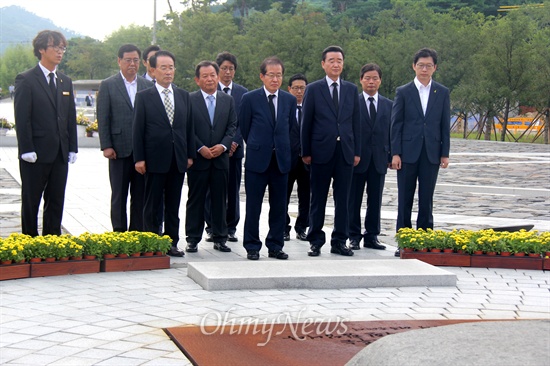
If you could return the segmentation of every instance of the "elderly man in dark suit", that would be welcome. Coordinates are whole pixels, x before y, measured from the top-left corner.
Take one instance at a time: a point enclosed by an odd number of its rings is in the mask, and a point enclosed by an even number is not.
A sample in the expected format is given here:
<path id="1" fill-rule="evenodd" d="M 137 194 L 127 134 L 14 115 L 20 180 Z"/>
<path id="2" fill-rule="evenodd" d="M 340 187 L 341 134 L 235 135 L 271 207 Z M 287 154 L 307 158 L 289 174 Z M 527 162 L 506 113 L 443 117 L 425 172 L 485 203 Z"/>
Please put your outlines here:
<path id="1" fill-rule="evenodd" d="M 321 64 L 326 73 L 326 77 L 308 85 L 304 100 L 304 113 L 301 132 L 302 152 L 302 159 L 311 169 L 311 187 L 310 224 L 307 239 L 311 244 L 308 256 L 319 256 L 321 247 L 326 243 L 325 234 L 323 230 L 327 197 L 331 182 L 333 179 L 333 195 L 335 204 L 334 225 L 331 238 L 331 253 L 347 256 L 352 256 L 354 252 L 345 245 L 348 238 L 348 200 L 353 168 L 359 163 L 361 151 L 360 137 L 359 101 L 357 87 L 352 83 L 344 81 L 340 78 L 344 65 L 344 51 L 338 46 L 329 46 L 323 51 Z"/>
<path id="2" fill-rule="evenodd" d="M 439 168 L 447 168 L 449 163 L 450 139 L 450 94 L 448 89 L 441 84 L 433 81 L 432 76 L 437 68 L 437 53 L 434 49 L 423 48 L 415 54 L 412 67 L 416 74 L 415 80 L 397 89 L 392 111 L 391 138 L 392 168 L 397 169 L 398 197 L 398 213 L 396 230 L 405 227 L 412 227 L 411 214 L 416 186 L 418 180 L 418 214 L 416 222 L 416 227 L 424 229 L 433 228 L 433 199 Z M 399 256 L 399 248 L 395 255 Z"/>
<path id="3" fill-rule="evenodd" d="M 364 238 L 364 247 L 382 250 L 386 248 L 379 241 L 382 199 L 385 177 L 388 167 L 391 162 L 389 134 L 390 130 L 392 101 L 377 93 L 382 81 L 382 71 L 378 65 L 371 63 L 363 66 L 360 72 L 360 81 L 363 92 L 359 95 L 361 124 L 361 159 L 358 165 L 354 168 L 349 199 L 349 227 L 350 249 L 355 250 L 360 250 L 360 241 Z M 361 208 L 366 183 L 367 205 L 364 223 L 365 232 L 361 235 Z"/>
<path id="4" fill-rule="evenodd" d="M 247 258 L 251 260 L 258 260 L 262 243 L 259 236 L 259 222 L 264 194 L 267 186 L 269 192 L 269 230 L 265 243 L 268 248 L 268 256 L 277 259 L 287 259 L 288 255 L 282 250 L 284 243 L 283 237 L 285 224 L 287 180 L 291 162 L 290 132 L 296 121 L 296 98 L 287 92 L 280 90 L 284 74 L 284 67 L 282 61 L 274 56 L 264 59 L 260 67 L 260 78 L 263 83 L 263 87 L 247 93 L 243 96 L 239 113 L 239 121 L 246 146 L 245 177 L 246 201 L 246 215 L 244 229 L 244 246 L 247 251 Z"/>
<path id="5" fill-rule="evenodd" d="M 244 156 L 244 145 L 242 135 L 238 124 L 229 152 L 229 171 L 226 218 L 229 242 L 237 242 L 236 229 L 240 219 L 240 191 L 242 176 L 242 160 Z M 220 69 L 218 89 L 233 97 L 238 115 L 238 110 L 242 96 L 249 90 L 233 81 L 238 64 L 236 56 L 228 52 L 220 52 L 215 59 Z M 207 193 L 207 199 L 205 203 L 205 218 L 207 226 L 206 231 L 208 235 L 206 241 L 213 241 L 211 226 L 210 198 L 209 193 Z"/>
<path id="6" fill-rule="evenodd" d="M 118 58 L 119 72 L 101 82 L 96 105 L 100 144 L 103 156 L 109 160 L 109 174 L 111 189 L 111 219 L 113 231 L 120 232 L 128 230 L 133 231 L 143 231 L 144 181 L 143 176 L 135 171 L 132 141 L 132 116 L 134 108 L 135 96 L 137 92 L 153 86 L 152 82 L 146 80 L 138 75 L 141 52 L 138 47 L 132 44 L 125 44 L 118 49 Z M 128 191 L 130 191 L 130 221 L 128 226 L 127 207 Z"/>
<path id="7" fill-rule="evenodd" d="M 67 42 L 64 36 L 56 31 L 45 30 L 38 33 L 33 42 L 34 55 L 38 58 L 39 62 L 37 66 L 17 75 L 15 82 L 15 94 L 14 107 L 20 164 L 22 209 L 21 207 L 22 233 L 32 236 L 38 236 L 38 227 L 37 218 L 41 199 L 44 194 L 44 208 L 42 230 L 42 235 L 60 235 L 63 212 L 65 190 L 68 173 L 68 163 L 76 162 L 77 145 L 76 122 L 76 114 L 72 82 L 70 78 L 56 70 L 66 50 Z"/>
<path id="8" fill-rule="evenodd" d="M 217 91 L 219 68 L 215 62 L 207 61 L 202 61 L 195 67 L 195 81 L 201 89 L 190 94 L 195 135 L 195 144 L 198 153 L 197 158 L 188 173 L 188 195 L 186 217 L 187 252 L 196 252 L 198 244 L 202 238 L 204 224 L 206 191 L 210 190 L 210 209 L 212 221 L 212 231 L 214 242 L 214 249 L 224 252 L 232 251 L 226 244 L 227 238 L 226 210 L 229 164 L 229 153 L 237 124 L 237 117 L 233 98 L 221 91 Z"/>
<path id="9" fill-rule="evenodd" d="M 145 175 L 144 231 L 156 232 L 159 226 L 158 209 L 164 199 L 165 215 L 165 232 L 172 240 L 172 247 L 167 254 L 181 257 L 185 254 L 178 249 L 179 233 L 179 210 L 181 198 L 181 194 L 185 173 L 192 164 L 196 154 L 194 137 L 194 126 L 192 122 L 189 93 L 172 85 L 175 72 L 175 57 L 171 52 L 160 50 L 148 60 L 153 69 L 156 82 L 155 86 L 136 93 L 136 98 L 133 122 L 133 141 L 135 168 L 138 173 Z"/>

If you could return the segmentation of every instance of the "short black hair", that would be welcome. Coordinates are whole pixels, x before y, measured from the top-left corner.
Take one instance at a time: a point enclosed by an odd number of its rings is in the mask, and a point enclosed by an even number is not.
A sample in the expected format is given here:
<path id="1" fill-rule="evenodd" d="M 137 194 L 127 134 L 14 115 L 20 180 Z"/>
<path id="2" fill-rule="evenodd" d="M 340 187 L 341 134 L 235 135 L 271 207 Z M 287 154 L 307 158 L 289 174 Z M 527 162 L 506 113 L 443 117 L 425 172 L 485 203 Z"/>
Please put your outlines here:
<path id="1" fill-rule="evenodd" d="M 153 51 L 159 51 L 161 50 L 159 46 L 157 45 L 150 45 L 152 46 L 148 46 L 143 52 L 143 60 L 146 61 L 148 60 L 148 55 Z"/>
<path id="2" fill-rule="evenodd" d="M 434 65 L 437 65 L 437 52 L 433 49 L 427 48 L 423 48 L 416 52 L 414 56 L 413 63 L 415 66 L 418 61 L 419 58 L 431 57 L 433 59 Z"/>
<path id="3" fill-rule="evenodd" d="M 361 80 L 363 76 L 366 72 L 373 71 L 377 71 L 378 74 L 380 79 L 382 78 L 382 73 L 381 69 L 377 64 L 373 63 L 369 63 L 362 66 L 360 73 L 360 78 Z"/>
<path id="4" fill-rule="evenodd" d="M 292 87 L 293 82 L 297 80 L 303 80 L 307 86 L 308 82 L 308 81 L 305 75 L 300 73 L 298 73 L 291 76 L 288 82 L 288 86 L 291 87 Z"/>
<path id="5" fill-rule="evenodd" d="M 329 46 L 323 50 L 322 57 L 322 61 L 326 61 L 325 60 L 327 53 L 332 52 L 338 52 L 342 54 L 342 58 L 344 59 L 344 52 L 342 48 L 340 46 L 332 45 L 333 46 Z"/>
<path id="6" fill-rule="evenodd" d="M 165 50 L 161 50 L 157 52 L 154 55 L 149 58 L 149 63 L 150 67 L 155 68 L 156 68 L 157 62 L 157 58 L 160 56 L 167 56 L 173 59 L 174 65 L 175 67 L 176 61 L 175 56 L 170 52 Z"/>
<path id="7" fill-rule="evenodd" d="M 270 65 L 281 65 L 283 76 L 285 70 L 283 62 L 277 57 L 275 56 L 265 58 L 260 66 L 260 70 L 261 74 L 265 75 L 267 71 L 267 66 Z"/>
<path id="8" fill-rule="evenodd" d="M 215 70 L 217 75 L 219 75 L 219 67 L 217 63 L 212 61 L 202 61 L 198 63 L 195 68 L 195 77 L 199 78 L 200 76 L 200 69 L 203 67 L 207 67 L 211 66 L 214 67 Z"/>
<path id="9" fill-rule="evenodd" d="M 222 66 L 221 65 L 224 61 L 228 61 L 232 63 L 236 71 L 237 67 L 237 57 L 232 54 L 226 51 L 223 52 L 219 53 L 216 57 L 216 61 L 215 61 L 218 66 Z"/>
<path id="10" fill-rule="evenodd" d="M 67 41 L 63 34 L 57 31 L 48 30 L 44 30 L 39 32 L 33 40 L 33 51 L 35 56 L 41 61 L 41 55 L 39 51 L 43 49 L 46 50 L 50 42 L 51 42 L 53 46 L 58 46 L 67 47 Z"/>
<path id="11" fill-rule="evenodd" d="M 118 51 L 118 58 L 121 59 L 124 57 L 124 53 L 128 53 L 132 52 L 137 51 L 139 57 L 141 57 L 141 52 L 139 48 L 136 45 L 132 44 L 125 44 L 121 46 Z"/>

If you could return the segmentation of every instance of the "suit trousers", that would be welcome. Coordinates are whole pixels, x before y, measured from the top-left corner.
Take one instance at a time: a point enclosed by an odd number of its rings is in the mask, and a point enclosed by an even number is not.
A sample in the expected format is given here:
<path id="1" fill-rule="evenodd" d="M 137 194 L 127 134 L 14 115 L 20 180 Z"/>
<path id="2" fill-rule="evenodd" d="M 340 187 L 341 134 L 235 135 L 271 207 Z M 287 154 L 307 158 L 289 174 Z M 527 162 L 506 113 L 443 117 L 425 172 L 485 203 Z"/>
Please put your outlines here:
<path id="1" fill-rule="evenodd" d="M 172 156 L 172 160 L 170 168 L 167 173 L 145 173 L 145 187 L 144 222 L 144 231 L 156 233 L 160 224 L 158 216 L 159 208 L 163 201 L 165 210 L 164 225 L 164 234 L 169 236 L 172 240 L 172 246 L 177 246 L 179 239 L 179 226 L 180 222 L 179 215 L 179 210 L 181 199 L 181 194 L 185 173 L 179 172 L 175 156 Z"/>
<path id="2" fill-rule="evenodd" d="M 19 161 L 22 186 L 21 196 L 22 204 L 21 213 L 22 233 L 31 236 L 38 236 L 38 215 L 40 203 L 43 195 L 44 199 L 44 205 L 42 229 L 42 235 L 61 235 L 61 225 L 63 212 L 65 192 L 68 172 L 68 163 L 64 161 L 61 150 L 60 149 L 56 158 L 53 163 L 40 163 L 40 155 L 36 163 L 30 163 L 23 160 Z"/>
<path id="3" fill-rule="evenodd" d="M 366 172 L 353 174 L 349 198 L 349 238 L 360 242 L 363 236 L 367 239 L 375 239 L 380 233 L 380 227 L 382 198 L 385 179 L 385 174 L 380 174 L 376 169 L 372 156 Z M 361 208 L 366 185 L 367 205 L 364 223 L 365 232 L 361 235 Z"/>
<path id="4" fill-rule="evenodd" d="M 418 214 L 416 224 L 417 229 L 433 229 L 434 224 L 433 219 L 433 199 L 439 168 L 439 164 L 433 164 L 429 161 L 424 144 L 423 145 L 419 159 L 414 163 L 402 163 L 402 168 L 397 171 L 398 195 L 398 214 L 396 226 L 396 231 L 403 227 L 412 228 L 411 218 L 412 210 L 417 179 L 418 181 Z"/>
<path id="5" fill-rule="evenodd" d="M 286 234 L 290 232 L 291 228 L 290 222 L 291 222 L 290 216 L 288 213 L 288 208 L 295 181 L 297 184 L 298 208 L 298 215 L 294 227 L 296 232 L 305 232 L 309 225 L 310 193 L 310 182 L 309 171 L 299 157 L 298 160 L 288 175 L 287 196 Z"/>
<path id="6" fill-rule="evenodd" d="M 262 244 L 259 234 L 259 223 L 264 195 L 267 186 L 269 197 L 269 230 L 266 240 L 266 245 L 270 251 L 277 251 L 282 249 L 284 245 L 283 237 L 285 224 L 286 192 L 288 174 L 281 173 L 278 166 L 275 154 L 273 152 L 270 164 L 265 172 L 259 173 L 245 169 L 246 212 L 244 227 L 244 237 L 243 242 L 244 248 L 248 251 L 253 250 L 260 251 Z"/>
<path id="7" fill-rule="evenodd" d="M 114 232 L 135 231 L 143 231 L 143 214 L 145 181 L 143 176 L 136 171 L 133 157 L 131 154 L 128 158 L 109 159 L 109 175 L 112 194 L 111 195 L 111 219 Z M 127 208 L 127 200 L 130 191 L 130 224 L 128 229 Z"/>
<path id="8" fill-rule="evenodd" d="M 307 236 L 307 240 L 313 245 L 320 248 L 326 241 L 325 234 L 323 230 L 325 215 L 326 204 L 331 181 L 333 177 L 334 219 L 334 223 L 331 238 L 331 245 L 344 244 L 348 238 L 348 200 L 353 171 L 353 166 L 345 161 L 342 151 L 341 143 L 338 141 L 332 158 L 327 164 L 316 164 L 313 160 L 311 166 L 310 184 L 311 188 L 310 225 Z"/>
<path id="9" fill-rule="evenodd" d="M 228 182 L 227 205 L 226 217 L 227 229 L 229 234 L 235 234 L 237 226 L 240 220 L 240 191 L 242 176 L 242 158 L 229 157 L 229 175 Z M 208 189 L 205 202 L 205 212 L 206 232 L 210 234 L 212 231 L 211 225 L 210 196 L 210 192 Z"/>
<path id="10" fill-rule="evenodd" d="M 214 242 L 227 242 L 227 226 L 226 222 L 228 169 L 215 169 L 212 164 L 208 169 L 200 170 L 188 170 L 188 185 L 189 189 L 186 207 L 186 222 L 185 229 L 188 243 L 198 243 L 201 241 L 204 228 L 205 206 L 205 202 L 207 191 L 210 192 L 211 201 L 210 199 L 211 225 Z"/>

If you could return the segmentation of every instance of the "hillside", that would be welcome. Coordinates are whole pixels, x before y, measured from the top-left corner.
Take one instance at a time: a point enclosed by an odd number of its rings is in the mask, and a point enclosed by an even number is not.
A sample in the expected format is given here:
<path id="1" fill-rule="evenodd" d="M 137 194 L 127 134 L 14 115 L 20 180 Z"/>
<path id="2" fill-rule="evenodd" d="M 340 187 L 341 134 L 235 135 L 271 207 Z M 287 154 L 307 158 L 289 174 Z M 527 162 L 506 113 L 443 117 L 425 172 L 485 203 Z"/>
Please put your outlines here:
<path id="1" fill-rule="evenodd" d="M 61 31 L 67 39 L 81 36 L 72 31 L 56 26 L 51 20 L 40 17 L 35 14 L 17 6 L 0 7 L 0 32 L 1 36 L 0 43 L 0 54 L 3 54 L 5 48 L 15 44 L 31 44 L 33 39 L 39 31 L 46 29 L 57 30 Z"/>

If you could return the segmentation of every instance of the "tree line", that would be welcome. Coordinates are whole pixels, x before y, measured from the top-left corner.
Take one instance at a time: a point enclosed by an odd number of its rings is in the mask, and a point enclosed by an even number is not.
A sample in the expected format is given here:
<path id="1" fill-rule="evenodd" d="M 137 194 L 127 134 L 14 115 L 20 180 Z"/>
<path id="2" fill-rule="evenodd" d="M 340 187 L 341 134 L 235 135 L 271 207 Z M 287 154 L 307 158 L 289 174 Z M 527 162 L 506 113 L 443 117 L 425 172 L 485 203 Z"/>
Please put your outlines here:
<path id="1" fill-rule="evenodd" d="M 490 1 L 464 1 L 360 0 L 302 1 L 241 0 L 216 6 L 211 0 L 187 0 L 189 10 L 179 13 L 171 12 L 157 22 L 156 33 L 157 44 L 175 54 L 177 69 L 175 83 L 184 89 L 195 90 L 194 67 L 201 60 L 212 60 L 220 51 L 230 51 L 239 58 L 235 81 L 251 89 L 260 87 L 259 66 L 264 57 L 275 55 L 284 60 L 286 80 L 294 73 L 304 73 L 311 82 L 322 77 L 321 52 L 327 46 L 333 44 L 342 46 L 345 52 L 345 70 L 342 77 L 359 85 L 359 70 L 364 63 L 373 62 L 379 64 L 383 71 L 380 93 L 393 99 L 396 87 L 413 79 L 412 56 L 421 47 L 435 48 L 439 55 L 439 65 L 433 78 L 450 88 L 453 113 L 463 117 L 476 116 L 475 134 L 488 139 L 494 131 L 494 120 L 499 118 L 505 128 L 509 117 L 519 114 L 519 106 L 531 106 L 536 112 L 536 118 L 547 121 L 550 104 L 550 3 L 521 6 L 515 10 L 493 15 L 487 9 Z M 152 27 L 132 26 L 119 28 L 102 42 L 88 37 L 70 39 L 67 51 L 60 68 L 74 79 L 103 79 L 117 72 L 116 56 L 119 45 L 132 42 L 142 49 L 151 44 Z M 10 85 L 18 73 L 35 64 L 30 47 L 16 46 L 7 50 L 0 60 L 0 85 Z M 511 136 L 504 127 L 498 139 L 503 141 Z M 548 127 L 540 131 L 548 144 Z M 470 132 L 464 123 L 464 135 Z"/>

